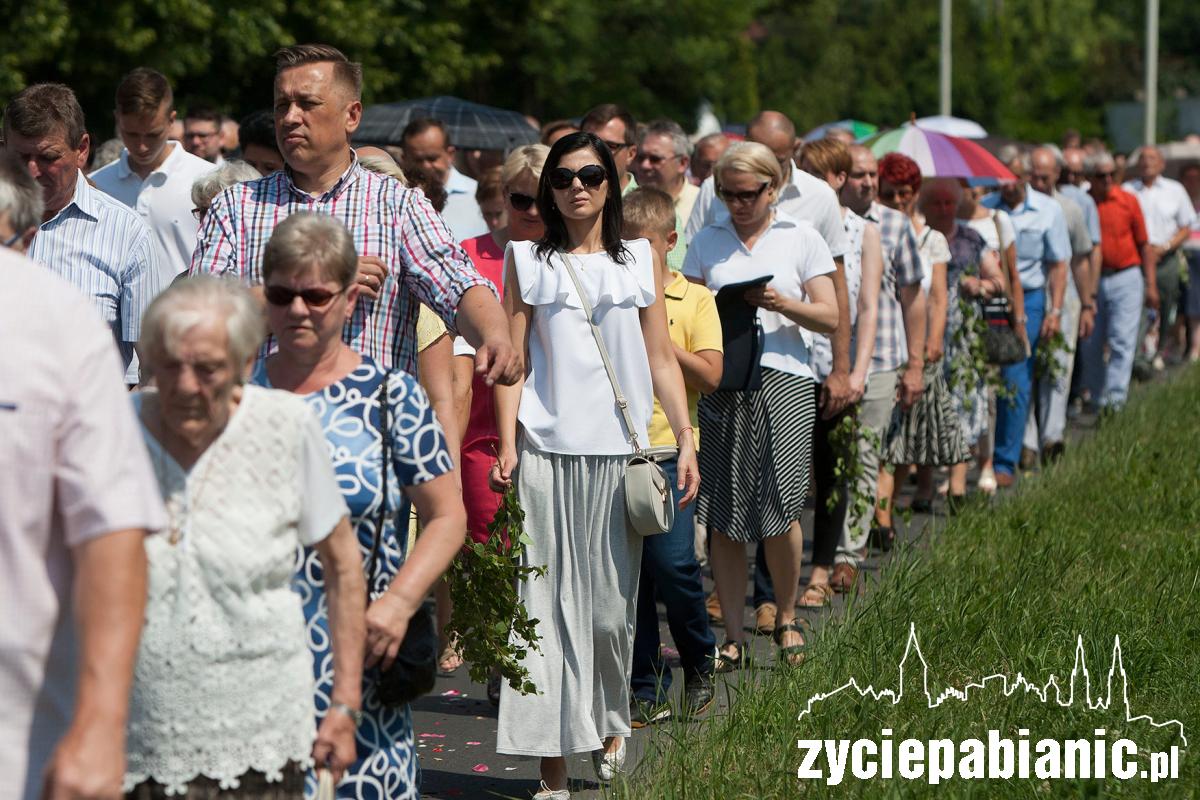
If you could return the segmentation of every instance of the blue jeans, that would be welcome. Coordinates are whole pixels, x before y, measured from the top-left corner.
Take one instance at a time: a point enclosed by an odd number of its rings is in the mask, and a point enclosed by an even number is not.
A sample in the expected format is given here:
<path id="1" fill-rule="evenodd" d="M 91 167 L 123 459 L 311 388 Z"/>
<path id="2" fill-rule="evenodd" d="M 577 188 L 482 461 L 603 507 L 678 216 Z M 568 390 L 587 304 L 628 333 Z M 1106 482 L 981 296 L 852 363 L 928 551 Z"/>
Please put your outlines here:
<path id="1" fill-rule="evenodd" d="M 1143 314 L 1145 282 L 1142 270 L 1136 266 L 1102 275 L 1096 302 L 1097 308 L 1094 329 L 1090 337 L 1080 344 L 1083 370 L 1082 384 L 1090 395 L 1090 402 L 1099 406 L 1119 408 L 1125 403 L 1139 343 L 1139 327 Z M 1107 344 L 1109 352 L 1107 367 L 1104 361 L 1104 349 Z"/>
<path id="2" fill-rule="evenodd" d="M 665 703 L 673 679 L 661 657 L 656 595 L 666 606 L 668 626 L 679 653 L 685 675 L 712 674 L 715 638 L 708 621 L 699 563 L 696 559 L 694 544 L 694 503 L 681 511 L 677 507 L 672 529 L 665 533 L 644 538 L 637 608 L 637 617 L 632 662 L 631 687 L 634 698 L 642 702 L 657 704 Z M 676 487 L 678 463 L 673 459 L 661 463 L 678 503 L 682 494 Z"/>
<path id="3" fill-rule="evenodd" d="M 1031 356 L 1023 361 L 1003 368 L 1001 374 L 1013 397 L 998 399 L 994 463 L 995 471 L 1013 475 L 1019 460 L 1031 398 L 1037 342 L 1045 310 L 1045 292 L 1040 290 L 1025 290 L 1026 331 L 1031 348 Z"/>

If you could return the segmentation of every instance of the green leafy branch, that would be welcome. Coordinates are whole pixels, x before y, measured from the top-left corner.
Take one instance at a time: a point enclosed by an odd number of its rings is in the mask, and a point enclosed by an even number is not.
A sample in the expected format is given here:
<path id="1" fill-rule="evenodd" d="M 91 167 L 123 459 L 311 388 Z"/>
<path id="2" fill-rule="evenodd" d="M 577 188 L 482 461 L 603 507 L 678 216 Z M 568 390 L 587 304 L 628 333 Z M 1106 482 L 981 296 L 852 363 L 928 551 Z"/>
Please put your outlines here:
<path id="1" fill-rule="evenodd" d="M 974 411 L 975 394 L 970 390 L 981 382 L 989 389 L 995 392 L 997 399 L 1012 398 L 1014 389 L 1003 379 L 999 369 L 988 361 L 986 345 L 987 323 L 976 301 L 960 295 L 957 300 L 962 324 L 956 327 L 951 336 L 954 354 L 950 362 L 949 384 L 951 389 L 962 393 L 967 411 Z"/>
<path id="2" fill-rule="evenodd" d="M 860 443 L 864 440 L 870 448 L 879 448 L 879 435 L 874 431 L 863 428 L 856 414 L 852 413 L 843 416 L 830 433 L 829 443 L 834 455 L 834 489 L 827 501 L 827 509 L 832 512 L 841 500 L 842 492 L 847 491 L 847 516 L 850 527 L 856 527 L 866 515 L 873 512 L 873 499 L 870 494 L 861 492 L 859 487 L 864 484 L 868 485 L 875 480 L 875 476 L 865 476 L 860 455 Z"/>
<path id="3" fill-rule="evenodd" d="M 453 606 L 447 629 L 448 634 L 457 641 L 464 659 L 470 666 L 470 676 L 476 683 L 485 683 L 494 668 L 513 689 L 523 694 L 536 694 L 538 690 L 525 667 L 520 662 L 530 650 L 539 652 L 538 619 L 531 619 L 516 590 L 520 582 L 546 575 L 546 566 L 530 566 L 523 563 L 524 550 L 532 542 L 524 528 L 525 514 L 519 502 L 514 485 L 504 493 L 500 508 L 487 528 L 489 536 L 485 543 L 470 541 L 452 564 L 449 572 L 450 590 Z"/>
<path id="4" fill-rule="evenodd" d="M 1069 346 L 1065 337 L 1061 331 L 1057 331 L 1051 337 L 1041 337 L 1038 341 L 1035 354 L 1034 375 L 1037 380 L 1057 381 L 1065 374 L 1067 365 L 1060 360 L 1059 354 L 1073 354 L 1074 350 Z"/>

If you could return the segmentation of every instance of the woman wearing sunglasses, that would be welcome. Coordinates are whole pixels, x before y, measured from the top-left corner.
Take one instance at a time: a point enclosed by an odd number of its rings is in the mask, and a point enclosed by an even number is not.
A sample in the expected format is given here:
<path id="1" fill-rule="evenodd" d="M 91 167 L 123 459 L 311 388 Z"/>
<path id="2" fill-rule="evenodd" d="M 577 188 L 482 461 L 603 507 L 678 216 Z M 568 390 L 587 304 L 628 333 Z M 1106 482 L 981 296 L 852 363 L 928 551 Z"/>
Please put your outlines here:
<path id="1" fill-rule="evenodd" d="M 410 619 L 462 545 L 465 517 L 445 437 L 428 396 L 411 376 L 399 370 L 388 371 L 344 343 L 341 334 L 358 298 L 357 257 L 350 235 L 341 222 L 326 215 L 298 212 L 278 224 L 262 258 L 268 325 L 280 349 L 255 367 L 254 383 L 303 395 L 321 423 L 364 565 L 369 565 L 365 680 L 362 689 L 362 711 L 356 735 L 357 758 L 339 789 L 339 796 L 359 798 L 415 798 L 419 796 L 410 710 L 381 705 L 374 691 L 375 665 L 387 670 L 396 654 Z M 336 674 L 330 657 L 323 569 L 319 557 L 306 548 L 293 583 L 303 602 L 315 678 L 318 717 L 331 713 L 329 688 Z M 406 553 L 407 523 L 410 499 L 425 527 L 411 553 Z M 306 794 L 315 795 L 316 779 L 310 772 Z"/>
<path id="2" fill-rule="evenodd" d="M 529 652 L 523 661 L 540 693 L 522 696 L 504 685 L 499 719 L 498 752 L 541 757 L 542 800 L 568 799 L 566 756 L 590 751 L 600 780 L 611 780 L 624 764 L 626 738 L 630 733 L 630 673 L 642 539 L 627 524 L 621 479 L 633 448 L 588 319 L 566 264 L 570 263 L 588 299 L 628 405 L 639 443 L 645 443 L 655 395 L 659 398 L 679 444 L 678 471 L 684 505 L 697 494 L 699 475 L 682 374 L 671 349 L 663 300 L 662 274 L 647 240 L 621 241 L 621 196 L 616 167 L 607 146 L 591 133 L 572 133 L 558 140 L 548 154 L 535 201 L 546 228 L 538 242 L 510 241 L 505 254 L 505 301 L 515 342 L 521 343 L 527 366 L 525 380 L 496 390 L 500 451 L 492 476 L 497 490 L 516 482 L 530 540 L 525 561 L 549 567 L 546 576 L 523 583 L 519 593 L 531 616 L 541 621 L 539 652 Z"/>
<path id="3" fill-rule="evenodd" d="M 761 388 L 719 391 L 701 398 L 698 413 L 705 440 L 702 470 L 707 478 L 698 503 L 698 519 L 712 531 L 710 558 L 724 620 L 738 622 L 726 625 L 727 640 L 719 650 L 717 670 L 724 673 L 745 666 L 743 619 L 747 576 L 746 543 L 761 541 L 778 596 L 774 635 L 782 659 L 793 665 L 802 660 L 805 641 L 795 616 L 803 543 L 800 521 L 807 493 L 816 411 L 816 385 L 812 365 L 813 333 L 833 333 L 839 323 L 832 278 L 835 266 L 827 244 L 811 224 L 793 219 L 773 205 L 783 178 L 782 168 L 770 149 L 759 143 L 731 144 L 714 168 L 717 192 L 729 209 L 730 217 L 701 229 L 689 247 L 683 271 L 689 279 L 719 291 L 723 286 L 761 279 L 770 279 L 744 292 L 744 300 L 754 307 L 762 331 Z"/>

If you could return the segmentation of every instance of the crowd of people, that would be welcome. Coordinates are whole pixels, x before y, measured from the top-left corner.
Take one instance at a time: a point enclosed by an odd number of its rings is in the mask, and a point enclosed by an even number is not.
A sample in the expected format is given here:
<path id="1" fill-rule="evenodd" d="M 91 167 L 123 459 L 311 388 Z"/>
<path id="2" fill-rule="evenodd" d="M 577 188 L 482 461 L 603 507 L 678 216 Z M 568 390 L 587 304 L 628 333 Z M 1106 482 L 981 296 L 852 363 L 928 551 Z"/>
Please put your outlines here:
<path id="1" fill-rule="evenodd" d="M 542 127 L 541 142 L 494 155 L 457 153 L 444 121 L 415 118 L 395 144 L 351 146 L 362 115 L 361 67 L 328 45 L 294 45 L 277 53 L 273 108 L 235 122 L 198 105 L 178 121 L 170 82 L 151 68 L 133 69 L 114 91 L 118 149 L 96 164 L 83 110 L 67 85 L 29 85 L 4 108 L 0 179 L 0 256 L 9 308 L 0 321 L 0 552 L 0 687 L 10 706 L 0 722 L 0 794 L 19 797 L 316 797 L 327 772 L 341 798 L 417 798 L 420 774 L 410 711 L 379 688 L 426 596 L 437 596 L 441 670 L 460 668 L 459 645 L 444 633 L 451 603 L 444 576 L 467 536 L 484 544 L 503 493 L 514 489 L 525 512 L 526 560 L 547 573 L 518 586 L 519 600 L 539 623 L 540 648 L 520 658 L 539 692 L 523 695 L 495 676 L 487 691 L 499 708 L 498 752 L 540 758 L 540 800 L 568 799 L 567 756 L 589 752 L 602 782 L 622 773 L 631 729 L 706 712 L 718 674 L 744 669 L 747 583 L 758 631 L 773 636 L 781 666 L 801 665 L 809 645 L 801 610 L 855 590 L 868 548 L 891 549 L 900 484 L 915 471 L 914 511 L 957 510 L 975 493 L 1013 485 L 1026 467 L 1062 457 L 1067 418 L 1080 411 L 1119 413 L 1135 371 L 1200 356 L 1200 162 L 1167 179 L 1160 150 L 1143 147 L 1122 183 L 1116 159 L 1097 144 L 1008 148 L 999 155 L 1016 180 L 987 185 L 922 173 L 913 159 L 848 141 L 844 130 L 804 143 L 785 114 L 762 110 L 740 140 L 718 133 L 694 140 L 673 120 L 638 121 L 614 103 Z M 626 466 L 635 450 L 663 468 L 677 510 L 666 532 L 643 537 L 626 517 Z M 675 699 L 659 636 L 659 601 L 680 657 L 684 689 Z M 801 586 L 805 509 L 815 496 L 810 578 Z M 705 597 L 701 564 L 710 565 L 716 589 Z"/>

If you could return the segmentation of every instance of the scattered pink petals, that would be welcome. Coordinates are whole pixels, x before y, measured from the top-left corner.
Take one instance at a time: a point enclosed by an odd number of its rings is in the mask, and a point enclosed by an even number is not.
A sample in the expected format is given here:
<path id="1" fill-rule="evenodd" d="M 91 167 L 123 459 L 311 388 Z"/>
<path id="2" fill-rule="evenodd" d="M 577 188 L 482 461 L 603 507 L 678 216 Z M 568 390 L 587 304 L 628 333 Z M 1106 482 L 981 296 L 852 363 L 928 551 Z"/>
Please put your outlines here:
<path id="1" fill-rule="evenodd" d="M 473 772 L 480 773 L 484 773 L 489 771 L 489 767 L 485 764 L 480 763 L 476 765 L 472 768 Z"/>
<path id="2" fill-rule="evenodd" d="M 450 689 L 440 694 L 444 697 L 453 697 L 460 696 L 462 693 L 454 689 Z"/>
<path id="3" fill-rule="evenodd" d="M 476 746 L 481 744 L 481 742 L 477 741 L 469 741 L 465 743 L 470 746 Z"/>
<path id="4" fill-rule="evenodd" d="M 418 738 L 435 738 L 442 739 L 446 736 L 442 734 L 429 733 L 421 733 Z"/>

